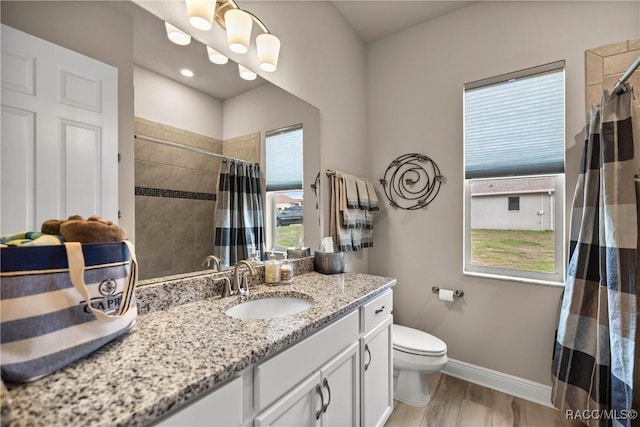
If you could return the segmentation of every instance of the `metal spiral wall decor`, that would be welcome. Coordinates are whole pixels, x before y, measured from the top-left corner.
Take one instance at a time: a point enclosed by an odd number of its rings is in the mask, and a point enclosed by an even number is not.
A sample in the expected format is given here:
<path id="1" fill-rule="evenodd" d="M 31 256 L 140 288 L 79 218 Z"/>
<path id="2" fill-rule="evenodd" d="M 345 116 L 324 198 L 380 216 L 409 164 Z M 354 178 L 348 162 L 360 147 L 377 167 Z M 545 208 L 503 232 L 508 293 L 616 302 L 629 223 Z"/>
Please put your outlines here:
<path id="1" fill-rule="evenodd" d="M 437 195 L 444 177 L 441 173 L 436 163 L 430 157 L 420 154 L 412 153 L 400 156 L 391 162 L 386 171 L 384 177 L 380 182 L 384 189 L 385 195 L 390 202 L 391 206 L 407 210 L 414 210 L 422 208 L 432 202 Z"/>

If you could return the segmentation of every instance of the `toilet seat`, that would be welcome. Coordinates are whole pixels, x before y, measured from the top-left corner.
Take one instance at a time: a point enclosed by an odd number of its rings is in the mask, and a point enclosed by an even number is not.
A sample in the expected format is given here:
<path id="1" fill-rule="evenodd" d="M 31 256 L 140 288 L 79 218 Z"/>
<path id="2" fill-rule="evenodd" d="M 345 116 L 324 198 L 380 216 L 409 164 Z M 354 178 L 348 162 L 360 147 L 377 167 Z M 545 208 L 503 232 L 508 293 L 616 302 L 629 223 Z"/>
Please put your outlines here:
<path id="1" fill-rule="evenodd" d="M 400 325 L 393 324 L 392 328 L 393 338 L 393 345 L 394 349 L 405 353 L 422 356 L 437 357 L 446 354 L 447 350 L 446 344 L 438 338 L 425 332 Z"/>

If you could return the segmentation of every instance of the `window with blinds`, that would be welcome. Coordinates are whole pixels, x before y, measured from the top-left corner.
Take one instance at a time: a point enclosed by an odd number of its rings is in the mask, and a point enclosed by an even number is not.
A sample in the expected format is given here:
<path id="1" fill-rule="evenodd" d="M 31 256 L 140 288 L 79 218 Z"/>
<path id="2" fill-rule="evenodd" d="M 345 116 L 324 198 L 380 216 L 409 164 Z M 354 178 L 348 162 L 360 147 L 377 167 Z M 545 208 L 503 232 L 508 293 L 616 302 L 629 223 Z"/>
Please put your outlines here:
<path id="1" fill-rule="evenodd" d="M 297 189 L 302 188 L 303 166 L 303 130 L 302 125 L 298 125 L 281 130 L 266 133 L 265 141 L 266 147 L 266 191 L 275 191 Z"/>
<path id="2" fill-rule="evenodd" d="M 562 61 L 466 84 L 464 91 L 465 264 L 465 273 L 528 281 L 558 283 L 564 280 L 564 175 L 565 127 L 564 62 Z"/>
<path id="3" fill-rule="evenodd" d="M 303 211 L 303 127 L 301 124 L 265 133 L 266 169 L 265 175 L 266 181 L 266 206 L 265 213 L 266 235 L 269 247 L 280 250 L 295 246 L 297 239 L 304 239 Z"/>

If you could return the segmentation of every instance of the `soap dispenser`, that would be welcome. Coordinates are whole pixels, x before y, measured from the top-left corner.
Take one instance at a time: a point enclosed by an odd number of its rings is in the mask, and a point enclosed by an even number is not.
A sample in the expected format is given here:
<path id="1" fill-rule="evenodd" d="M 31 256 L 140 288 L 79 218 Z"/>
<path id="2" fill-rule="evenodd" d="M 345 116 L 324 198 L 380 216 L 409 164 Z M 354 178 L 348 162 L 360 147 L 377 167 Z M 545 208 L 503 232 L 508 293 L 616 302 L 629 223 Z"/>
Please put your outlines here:
<path id="1" fill-rule="evenodd" d="M 288 259 L 287 258 L 287 254 L 284 254 L 284 258 L 280 267 L 280 275 L 281 283 L 286 284 L 288 284 L 292 282 L 293 278 L 293 269 Z"/>
<path id="2" fill-rule="evenodd" d="M 280 266 L 279 262 L 275 259 L 275 255 L 272 250 L 269 255 L 268 260 L 265 265 L 265 282 L 269 284 L 277 284 L 281 280 L 280 273 Z"/>
<path id="3" fill-rule="evenodd" d="M 249 257 L 248 261 L 254 266 L 258 266 L 263 264 L 260 258 L 259 253 L 259 252 L 255 246 L 254 246 L 250 249 L 249 253 Z"/>

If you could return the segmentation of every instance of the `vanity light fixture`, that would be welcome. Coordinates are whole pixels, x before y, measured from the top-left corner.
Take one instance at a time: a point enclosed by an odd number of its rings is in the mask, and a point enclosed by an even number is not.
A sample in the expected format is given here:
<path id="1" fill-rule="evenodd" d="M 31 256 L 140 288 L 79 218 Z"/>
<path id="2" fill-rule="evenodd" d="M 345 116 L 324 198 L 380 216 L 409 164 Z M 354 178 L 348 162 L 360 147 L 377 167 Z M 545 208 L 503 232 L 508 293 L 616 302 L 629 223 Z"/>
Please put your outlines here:
<path id="1" fill-rule="evenodd" d="M 239 72 L 241 78 L 245 80 L 254 80 L 257 78 L 257 74 L 240 64 L 238 64 Z"/>
<path id="2" fill-rule="evenodd" d="M 185 76 L 186 77 L 193 77 L 194 75 L 193 71 L 189 69 L 185 68 L 181 68 L 180 71 L 181 75 Z"/>
<path id="3" fill-rule="evenodd" d="M 209 60 L 213 63 L 221 65 L 225 64 L 228 62 L 229 58 L 221 53 L 215 49 L 214 49 L 209 46 L 207 46 L 207 52 Z"/>
<path id="4" fill-rule="evenodd" d="M 198 29 L 206 30 L 211 28 L 211 23 L 213 19 L 226 31 L 230 51 L 242 54 L 248 52 L 251 41 L 252 28 L 254 21 L 263 33 L 256 37 L 256 46 L 260 68 L 267 72 L 276 72 L 281 44 L 279 39 L 269 31 L 265 24 L 254 14 L 240 8 L 234 0 L 185 0 L 190 23 Z"/>
<path id="5" fill-rule="evenodd" d="M 165 21 L 165 27 L 167 34 L 168 39 L 174 43 L 180 45 L 188 45 L 191 40 L 191 36 L 187 33 L 181 30 L 169 23 Z"/>

